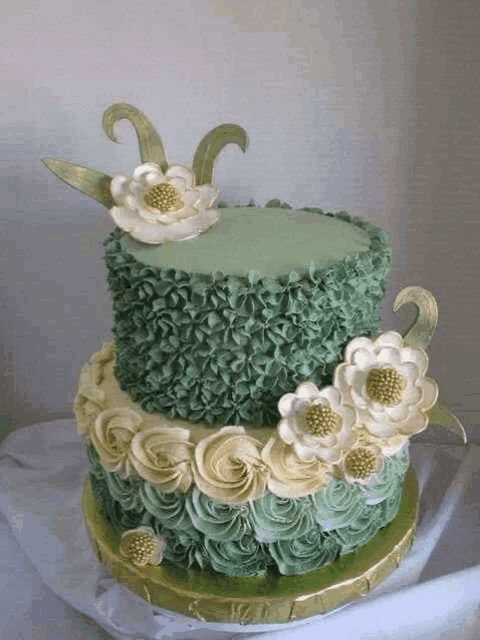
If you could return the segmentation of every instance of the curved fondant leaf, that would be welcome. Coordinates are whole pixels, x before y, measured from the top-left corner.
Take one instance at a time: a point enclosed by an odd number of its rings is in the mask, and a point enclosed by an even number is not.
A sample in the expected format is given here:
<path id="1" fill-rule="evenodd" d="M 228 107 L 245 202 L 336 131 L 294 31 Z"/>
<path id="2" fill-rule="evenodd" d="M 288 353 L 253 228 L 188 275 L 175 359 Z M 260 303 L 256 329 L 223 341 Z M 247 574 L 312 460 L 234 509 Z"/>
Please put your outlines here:
<path id="1" fill-rule="evenodd" d="M 235 124 L 224 124 L 218 126 L 209 132 L 200 142 L 194 155 L 192 168 L 196 179 L 196 185 L 211 184 L 213 180 L 213 169 L 216 158 L 226 145 L 233 143 L 238 145 L 245 154 L 248 144 L 248 137 L 246 131 L 241 127 Z"/>
<path id="2" fill-rule="evenodd" d="M 463 439 L 464 444 L 467 444 L 467 438 L 465 430 L 460 420 L 442 403 L 437 400 L 437 404 L 429 411 L 429 421 L 433 424 L 440 426 L 442 426 Z"/>
<path id="3" fill-rule="evenodd" d="M 438 308 L 434 297 L 430 292 L 423 288 L 418 286 L 412 286 L 404 289 L 398 294 L 394 302 L 393 309 L 394 313 L 397 313 L 401 306 L 412 302 L 416 307 L 416 315 L 415 320 L 403 336 L 405 343 L 411 346 L 424 349 L 428 346 L 435 332 L 438 319 Z"/>
<path id="4" fill-rule="evenodd" d="M 102 120 L 102 126 L 105 133 L 113 142 L 119 142 L 114 132 L 115 126 L 120 120 L 125 119 L 129 120 L 134 127 L 137 135 L 142 163 L 153 162 L 159 165 L 164 173 L 168 169 L 168 165 L 165 151 L 162 140 L 149 120 L 140 110 L 126 103 L 117 103 L 110 106 L 104 113 Z"/>
<path id="5" fill-rule="evenodd" d="M 64 182 L 101 203 L 109 210 L 115 205 L 110 189 L 111 177 L 101 172 L 59 159 L 50 158 L 41 160 L 48 169 Z"/>

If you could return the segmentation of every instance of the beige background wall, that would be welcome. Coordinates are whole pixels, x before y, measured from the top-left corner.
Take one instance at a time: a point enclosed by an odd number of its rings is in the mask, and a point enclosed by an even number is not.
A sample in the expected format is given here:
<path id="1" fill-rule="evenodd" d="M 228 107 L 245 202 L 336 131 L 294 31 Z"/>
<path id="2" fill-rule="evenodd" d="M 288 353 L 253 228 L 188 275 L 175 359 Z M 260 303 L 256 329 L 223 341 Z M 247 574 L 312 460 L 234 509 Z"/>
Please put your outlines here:
<path id="1" fill-rule="evenodd" d="M 126 122 L 117 127 L 121 146 L 106 140 L 100 128 L 101 113 L 112 102 L 127 101 L 145 111 L 157 126 L 172 162 L 190 164 L 194 149 L 205 132 L 220 122 L 235 121 L 247 129 L 252 143 L 245 157 L 236 149 L 227 149 L 217 164 L 216 179 L 227 202 L 263 204 L 274 196 L 297 206 L 320 206 L 327 210 L 346 209 L 383 226 L 391 235 L 396 256 L 384 312 L 384 327 L 405 328 L 413 313 L 406 308 L 395 319 L 389 310 L 397 291 L 415 283 L 432 290 L 440 305 L 440 324 L 430 349 L 432 374 L 442 387 L 445 399 L 469 425 L 480 423 L 478 239 L 479 235 L 480 155 L 479 114 L 480 10 L 467 0 L 347 1 L 280 0 L 265 3 L 195 0 L 101 3 L 21 0 L 9 6 L 2 28 L 6 45 L 2 85 L 3 138 L 1 267 L 5 277 L 2 313 L 5 377 L 2 409 L 5 425 L 19 426 L 70 415 L 77 370 L 111 328 L 111 312 L 103 272 L 102 241 L 114 226 L 101 206 L 58 182 L 40 163 L 42 156 L 58 157 L 111 173 L 130 172 L 139 161 L 135 136 Z"/>

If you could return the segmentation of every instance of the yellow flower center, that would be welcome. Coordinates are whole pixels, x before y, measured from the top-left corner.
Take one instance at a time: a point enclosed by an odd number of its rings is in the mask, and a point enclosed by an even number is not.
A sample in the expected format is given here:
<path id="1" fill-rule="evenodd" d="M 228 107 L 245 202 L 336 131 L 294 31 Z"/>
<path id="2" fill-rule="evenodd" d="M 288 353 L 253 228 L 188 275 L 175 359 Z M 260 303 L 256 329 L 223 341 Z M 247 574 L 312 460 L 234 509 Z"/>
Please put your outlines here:
<path id="1" fill-rule="evenodd" d="M 373 452 L 365 448 L 356 448 L 347 455 L 345 459 L 345 468 L 348 474 L 354 478 L 364 478 L 372 474 L 377 469 L 378 463 L 378 458 Z"/>
<path id="2" fill-rule="evenodd" d="M 394 368 L 374 368 L 368 373 L 366 383 L 366 390 L 368 395 L 371 399 L 384 405 L 394 405 L 400 402 L 404 390 L 406 386 L 405 380 Z"/>
<path id="3" fill-rule="evenodd" d="M 333 432 L 338 431 L 341 425 L 341 417 L 327 405 L 323 404 L 312 404 L 306 411 L 304 415 L 305 427 L 306 431 L 311 434 L 317 436 L 327 436 Z"/>
<path id="4" fill-rule="evenodd" d="M 164 182 L 155 186 L 145 193 L 144 198 L 144 202 L 150 207 L 158 210 L 164 212 L 174 211 L 180 209 L 184 206 L 178 190 L 168 182 Z"/>
<path id="5" fill-rule="evenodd" d="M 148 563 L 151 559 L 155 551 L 155 543 L 151 537 L 151 536 L 144 534 L 139 534 L 128 543 L 128 556 L 142 564 Z"/>

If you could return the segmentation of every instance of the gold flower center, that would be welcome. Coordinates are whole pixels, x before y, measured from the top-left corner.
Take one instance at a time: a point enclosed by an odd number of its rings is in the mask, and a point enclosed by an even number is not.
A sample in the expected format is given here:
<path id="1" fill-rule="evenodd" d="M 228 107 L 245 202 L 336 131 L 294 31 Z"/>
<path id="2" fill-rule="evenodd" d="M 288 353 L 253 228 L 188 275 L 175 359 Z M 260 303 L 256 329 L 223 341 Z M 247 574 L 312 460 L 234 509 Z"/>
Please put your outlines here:
<path id="1" fill-rule="evenodd" d="M 363 448 L 356 448 L 347 455 L 345 459 L 345 469 L 349 475 L 355 478 L 364 478 L 372 474 L 377 468 L 378 460 L 376 455 L 370 450 Z"/>
<path id="2" fill-rule="evenodd" d="M 137 536 L 128 543 L 128 555 L 139 562 L 144 563 L 150 559 L 155 550 L 155 544 L 151 537 L 145 534 L 142 534 Z"/>
<path id="3" fill-rule="evenodd" d="M 405 380 L 394 368 L 374 368 L 368 373 L 366 383 L 366 390 L 368 395 L 371 399 L 384 405 L 394 405 L 400 402 L 404 390 L 406 386 Z"/>
<path id="4" fill-rule="evenodd" d="M 312 404 L 306 411 L 304 415 L 305 427 L 306 431 L 311 434 L 317 436 L 326 436 L 338 430 L 341 425 L 341 417 L 327 405 L 323 404 Z"/>
<path id="5" fill-rule="evenodd" d="M 184 206 L 178 190 L 168 182 L 164 182 L 155 186 L 145 193 L 144 198 L 144 202 L 150 207 L 158 210 L 164 212 L 174 211 L 180 209 Z"/>

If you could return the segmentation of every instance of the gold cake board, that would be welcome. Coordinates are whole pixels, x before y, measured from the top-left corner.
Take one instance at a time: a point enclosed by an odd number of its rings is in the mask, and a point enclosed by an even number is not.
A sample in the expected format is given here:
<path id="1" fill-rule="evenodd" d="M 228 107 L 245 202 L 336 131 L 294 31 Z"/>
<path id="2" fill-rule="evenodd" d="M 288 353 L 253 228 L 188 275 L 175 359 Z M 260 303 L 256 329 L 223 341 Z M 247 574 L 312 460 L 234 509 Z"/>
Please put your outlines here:
<path id="1" fill-rule="evenodd" d="M 101 561 L 119 582 L 153 605 L 196 618 L 204 622 L 225 622 L 245 624 L 263 624 L 286 623 L 326 613 L 367 593 L 386 578 L 398 567 L 414 540 L 419 499 L 415 473 L 411 467 L 406 476 L 404 491 L 399 512 L 393 521 L 360 549 L 317 571 L 298 576 L 272 576 L 241 578 L 222 576 L 206 570 L 180 569 L 165 561 L 160 566 L 140 568 L 130 563 L 119 555 L 119 536 L 101 514 L 99 506 L 94 502 L 90 482 L 86 483 L 82 501 L 86 522 Z"/>

